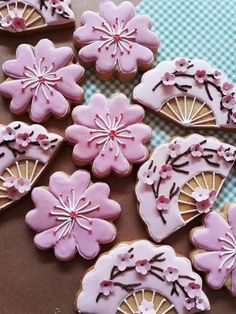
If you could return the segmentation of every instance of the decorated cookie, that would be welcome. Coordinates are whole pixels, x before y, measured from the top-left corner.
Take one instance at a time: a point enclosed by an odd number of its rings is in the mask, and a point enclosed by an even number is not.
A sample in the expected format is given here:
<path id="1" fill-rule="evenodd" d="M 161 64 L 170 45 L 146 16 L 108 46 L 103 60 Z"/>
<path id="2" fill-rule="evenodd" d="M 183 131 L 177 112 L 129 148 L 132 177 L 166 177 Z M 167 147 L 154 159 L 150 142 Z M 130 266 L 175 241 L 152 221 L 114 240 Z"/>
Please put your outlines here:
<path id="1" fill-rule="evenodd" d="M 192 255 L 192 260 L 195 267 L 199 270 L 207 273 L 207 283 L 214 289 L 220 289 L 224 284 L 235 297 L 236 295 L 236 275 L 235 271 L 236 261 L 236 203 L 225 206 L 220 214 L 216 212 L 211 212 L 204 217 L 204 227 L 195 228 L 191 233 L 191 240 L 198 250 L 194 251 Z"/>
<path id="2" fill-rule="evenodd" d="M 149 233 L 153 240 L 159 242 L 203 213 L 208 213 L 217 199 L 218 194 L 234 163 L 236 158 L 236 147 L 221 142 L 214 138 L 208 138 L 197 134 L 193 134 L 183 138 L 179 137 L 173 138 L 170 142 L 161 145 L 156 148 L 148 161 L 143 164 L 138 173 L 138 182 L 136 188 L 136 195 L 139 202 L 139 213 L 146 225 Z"/>
<path id="3" fill-rule="evenodd" d="M 4 0 L 0 0 L 0 30 L 12 33 L 18 34 L 24 32 L 47 29 L 67 25 L 74 23 L 75 17 L 73 12 L 70 7 L 71 0 Z"/>
<path id="4" fill-rule="evenodd" d="M 71 48 L 65 47 L 55 48 L 52 42 L 47 39 L 41 39 L 35 47 L 25 44 L 20 45 L 16 51 L 16 60 L 6 61 L 3 65 L 3 70 L 7 76 L 6 80 L 0 84 L 0 94 L 8 98 L 11 98 L 10 109 L 14 114 L 22 114 L 29 109 L 31 119 L 36 122 L 42 122 L 51 114 L 59 118 L 63 118 L 70 112 L 70 101 L 80 102 L 83 97 L 83 89 L 76 83 L 82 79 L 85 70 L 79 65 L 70 63 L 73 57 L 73 52 Z"/>
<path id="5" fill-rule="evenodd" d="M 45 128 L 36 124 L 31 126 L 19 121 L 15 121 L 6 126 L 0 124 L 0 211 L 12 204 L 17 200 L 21 198 L 29 192 L 34 184 L 53 156 L 54 156 L 62 142 L 62 139 L 59 135 L 47 132 Z"/>
<path id="6" fill-rule="evenodd" d="M 81 164 L 92 163 L 92 169 L 95 176 L 102 177 L 107 175 L 112 171 L 120 175 L 128 175 L 132 168 L 132 163 L 140 163 L 146 160 L 148 156 L 148 152 L 144 144 L 151 138 L 151 129 L 146 124 L 141 123 L 144 117 L 144 111 L 141 106 L 131 105 L 125 95 L 121 94 L 114 95 L 109 102 L 102 94 L 96 94 L 90 98 L 87 106 L 79 106 L 74 109 L 72 114 L 75 124 L 67 128 L 66 133 L 67 140 L 74 144 L 73 157 L 77 164 Z"/>
<path id="7" fill-rule="evenodd" d="M 204 128 L 213 128 L 232 129 L 236 130 L 236 106 L 235 89 L 233 85 L 222 71 L 215 68 L 205 61 L 201 60 L 189 60 L 182 58 L 171 61 L 164 61 L 160 63 L 153 69 L 143 75 L 141 83 L 134 89 L 133 95 L 134 99 L 149 109 L 177 124 L 183 127 Z"/>
<path id="8" fill-rule="evenodd" d="M 78 292 L 77 299 L 77 309 L 79 313 L 96 314 L 101 314 L 108 313 L 106 309 L 109 309 L 109 314 L 172 314 L 176 313 L 180 314 L 201 312 L 210 309 L 209 301 L 202 289 L 202 281 L 199 275 L 193 272 L 191 264 L 187 258 L 178 256 L 170 246 L 154 246 L 151 242 L 144 240 L 129 243 L 122 243 L 107 254 L 99 258 L 94 268 L 86 274 L 82 282 L 82 289 Z"/>
<path id="9" fill-rule="evenodd" d="M 78 170 L 70 176 L 62 172 L 57 172 L 52 175 L 49 182 L 49 187 L 37 187 L 32 192 L 32 199 L 36 208 L 27 213 L 26 222 L 37 234 L 34 239 L 34 243 L 39 249 L 43 250 L 54 248 L 56 258 L 60 260 L 68 260 L 73 258 L 77 252 L 86 259 L 93 259 L 99 253 L 100 245 L 112 242 L 116 235 L 116 230 L 113 224 L 106 220 L 112 221 L 117 218 L 121 210 L 119 204 L 113 200 L 109 199 L 110 189 L 108 185 L 104 183 L 98 183 L 92 184 L 90 180 L 90 174 L 86 171 Z"/>
<path id="10" fill-rule="evenodd" d="M 125 1 L 117 6 L 112 1 L 103 1 L 100 6 L 100 12 L 96 13 L 91 11 L 85 11 L 81 16 L 82 26 L 76 29 L 74 36 L 75 44 L 80 48 L 79 57 L 83 64 L 90 66 L 95 63 L 97 73 L 101 79 L 109 79 L 113 73 L 117 74 L 120 79 L 125 81 L 130 80 L 135 76 L 138 70 L 146 70 L 150 68 L 154 60 L 154 53 L 159 45 L 159 39 L 157 35 L 151 31 L 152 23 L 148 16 L 135 16 L 135 7 L 131 2 Z"/>

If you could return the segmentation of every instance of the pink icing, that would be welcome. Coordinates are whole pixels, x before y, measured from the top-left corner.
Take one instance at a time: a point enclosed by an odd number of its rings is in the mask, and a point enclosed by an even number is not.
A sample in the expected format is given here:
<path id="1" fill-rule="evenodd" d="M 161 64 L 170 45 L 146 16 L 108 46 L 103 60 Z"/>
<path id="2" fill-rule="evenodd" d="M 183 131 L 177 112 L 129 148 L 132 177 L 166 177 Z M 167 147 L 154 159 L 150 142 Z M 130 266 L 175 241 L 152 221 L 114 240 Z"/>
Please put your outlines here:
<path id="1" fill-rule="evenodd" d="M 232 282 L 231 291 L 234 296 L 236 296 L 236 272 L 235 274 L 236 259 L 236 204 L 231 204 L 227 211 L 227 220 L 221 215 L 215 212 L 212 212 L 206 215 L 204 219 L 205 227 L 195 230 L 192 236 L 192 241 L 197 248 L 204 250 L 204 252 L 198 253 L 194 256 L 193 262 L 197 269 L 208 273 L 207 280 L 208 284 L 214 289 L 218 289 L 222 287 L 229 276 L 232 276 Z"/>
<path id="2" fill-rule="evenodd" d="M 100 14 L 90 11 L 85 11 L 81 16 L 82 26 L 77 29 L 74 34 L 74 39 L 77 44 L 84 47 L 79 50 L 79 57 L 85 62 L 95 61 L 97 71 L 103 73 L 112 72 L 117 66 L 120 73 L 124 74 L 136 74 L 138 66 L 138 64 L 151 65 L 154 59 L 152 50 L 159 46 L 159 39 L 155 33 L 150 30 L 152 25 L 150 18 L 146 16 L 135 16 L 135 7 L 131 2 L 125 1 L 117 6 L 112 1 L 103 1 L 100 6 Z"/>
<path id="3" fill-rule="evenodd" d="M 148 228 L 148 232 L 155 241 L 159 242 L 171 234 L 176 230 L 184 226 L 200 214 L 208 212 L 213 206 L 223 182 L 227 177 L 232 167 L 236 157 L 236 148 L 230 145 L 223 143 L 216 139 L 206 137 L 196 134 L 184 138 L 176 137 L 171 142 L 158 146 L 154 151 L 149 160 L 142 165 L 138 173 L 138 182 L 136 188 L 136 195 L 139 202 L 139 213 Z M 182 193 L 182 188 L 190 179 L 200 175 L 204 176 L 204 173 L 212 173 L 213 187 L 200 186 L 200 190 L 192 187 L 192 191 L 187 193 L 191 200 L 189 204 L 178 197 Z M 217 174 L 221 176 L 223 181 L 217 192 L 214 188 L 214 179 Z M 192 155 L 192 144 L 199 144 L 202 148 L 200 156 Z M 181 212 L 179 209 L 180 204 L 191 205 L 192 210 L 185 210 Z M 176 157 L 170 157 L 173 156 L 172 146 L 178 144 L 178 149 L 175 153 Z M 194 215 L 188 219 L 184 219 L 190 212 Z M 229 154 L 230 158 L 225 158 L 225 153 Z"/>
<path id="4" fill-rule="evenodd" d="M 109 102 L 102 94 L 95 94 L 89 101 L 87 106 L 79 106 L 74 109 L 72 114 L 75 124 L 67 128 L 66 133 L 66 139 L 72 143 L 76 144 L 73 151 L 73 157 L 77 163 L 87 163 L 92 162 L 92 169 L 94 174 L 100 177 L 108 175 L 112 171 L 118 174 L 124 175 L 128 175 L 132 163 L 139 163 L 144 161 L 147 157 L 147 149 L 143 144 L 147 142 L 151 136 L 151 129 L 146 124 L 141 123 L 144 117 L 144 110 L 139 106 L 131 105 L 125 95 L 121 94 L 115 95 Z"/>
<path id="5" fill-rule="evenodd" d="M 25 1 L 19 0 L 0 0 L 0 10 L 2 14 L 0 17 L 0 29 L 10 32 L 15 33 L 47 28 L 49 26 L 63 25 L 64 24 L 73 23 L 75 19 L 74 13 L 70 8 L 70 4 L 71 0 L 29 0 Z M 25 12 L 28 10 L 33 10 L 40 15 L 32 19 Z M 33 21 L 36 23 L 40 18 L 45 22 L 40 25 L 34 25 Z M 23 4 L 23 7 L 21 9 L 19 4 Z M 11 10 L 6 6 L 10 5 Z"/>
<path id="6" fill-rule="evenodd" d="M 36 124 L 30 126 L 25 123 L 19 121 L 15 121 L 6 126 L 0 124 L 0 184 L 7 193 L 1 194 L 1 198 L 10 198 L 9 203 L 0 206 L 0 211 L 13 203 L 13 201 L 22 198 L 31 188 L 60 146 L 63 140 L 59 135 L 52 133 L 48 133 L 46 129 L 40 125 Z M 35 164 L 39 162 L 44 163 L 42 170 L 35 177 L 33 168 L 30 173 L 28 166 L 27 167 L 29 161 L 35 161 Z M 18 174 L 13 174 L 9 169 L 14 163 L 18 167 L 18 162 L 25 160 L 26 168 L 23 172 L 18 168 Z M 44 138 L 48 142 L 46 148 L 41 142 L 40 138 Z M 9 177 L 2 178 L 2 176 L 6 169 L 9 173 Z"/>
<path id="7" fill-rule="evenodd" d="M 190 261 L 186 258 L 180 257 L 176 257 L 174 250 L 168 246 L 162 246 L 156 247 L 150 241 L 142 240 L 129 244 L 123 243 L 98 259 L 93 270 L 89 271 L 84 278 L 82 282 L 82 289 L 77 299 L 77 308 L 79 313 L 96 314 L 104 314 L 109 308 L 109 314 L 115 314 L 120 311 L 118 309 L 123 300 L 133 296 L 139 291 L 150 290 L 154 296 L 157 292 L 171 303 L 169 310 L 173 309 L 180 314 L 188 313 L 185 300 L 191 296 L 192 302 L 192 313 L 210 309 L 209 301 L 202 289 L 202 281 L 199 275 L 193 272 Z M 163 309 L 156 310 L 156 305 L 154 313 L 154 303 L 143 296 L 141 300 L 137 301 L 137 308 L 131 313 L 140 314 L 144 314 L 163 313 Z M 119 269 L 116 265 L 117 261 L 117 257 L 128 253 L 130 256 L 130 262 L 128 268 Z M 145 266 L 140 267 L 141 263 Z M 202 305 L 200 309 L 199 302 Z M 174 272 L 170 275 L 171 270 Z M 137 273 L 137 265 L 139 270 Z M 194 291 L 193 286 L 196 288 Z"/>
<path id="8" fill-rule="evenodd" d="M 80 65 L 74 64 L 68 64 L 73 56 L 73 52 L 71 48 L 67 47 L 55 48 L 52 42 L 47 39 L 41 39 L 33 49 L 30 45 L 22 44 L 17 48 L 15 60 L 6 61 L 3 65 L 3 70 L 9 78 L 0 84 L 0 93 L 6 97 L 11 98 L 10 109 L 14 114 L 22 114 L 30 107 L 30 114 L 33 121 L 42 122 L 50 113 L 57 117 L 62 118 L 67 114 L 70 108 L 68 100 L 80 100 L 83 95 L 83 89 L 75 83 L 83 78 L 84 70 Z"/>
<path id="9" fill-rule="evenodd" d="M 235 123 L 234 112 L 236 112 L 235 97 L 235 88 L 228 80 L 226 74 L 215 68 L 205 61 L 201 60 L 188 60 L 184 58 L 180 58 L 172 61 L 164 61 L 160 63 L 153 69 L 147 72 L 143 75 L 141 83 L 135 87 L 133 94 L 134 99 L 146 107 L 185 127 L 192 127 L 197 128 L 210 127 L 235 129 Z M 203 113 L 198 115 L 191 114 L 191 106 L 187 111 L 188 115 L 184 112 L 180 113 L 177 109 L 173 108 L 174 113 L 170 115 L 162 112 L 162 108 L 168 101 L 179 97 L 180 96 L 191 97 L 198 100 L 207 105 L 214 116 L 213 118 Z"/>
<path id="10" fill-rule="evenodd" d="M 110 191 L 109 186 L 104 183 L 97 183 L 90 185 L 90 174 L 86 171 L 79 170 L 69 176 L 62 172 L 56 172 L 51 176 L 48 189 L 41 187 L 35 188 L 32 192 L 32 198 L 35 208 L 26 215 L 26 222 L 37 234 L 34 239 L 35 244 L 39 249 L 44 250 L 54 248 L 56 258 L 60 260 L 68 260 L 74 257 L 77 252 L 86 259 L 93 259 L 99 252 L 100 244 L 111 243 L 117 234 L 114 225 L 105 220 L 113 220 L 120 214 L 120 207 L 118 203 L 108 198 Z"/>

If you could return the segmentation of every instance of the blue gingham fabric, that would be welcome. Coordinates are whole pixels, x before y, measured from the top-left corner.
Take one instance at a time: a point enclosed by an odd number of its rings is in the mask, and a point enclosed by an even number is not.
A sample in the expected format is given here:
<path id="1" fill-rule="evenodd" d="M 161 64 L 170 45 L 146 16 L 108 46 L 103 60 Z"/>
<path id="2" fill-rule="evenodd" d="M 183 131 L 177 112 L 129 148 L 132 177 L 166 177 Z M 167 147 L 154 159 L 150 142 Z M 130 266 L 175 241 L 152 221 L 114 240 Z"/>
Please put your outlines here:
<path id="1" fill-rule="evenodd" d="M 197 58 L 205 59 L 213 65 L 227 73 L 231 81 L 236 85 L 236 43 L 235 18 L 236 0 L 195 0 L 191 1 L 181 0 L 143 0 L 137 7 L 137 14 L 147 14 L 153 19 L 153 30 L 157 32 L 161 40 L 161 44 L 156 57 L 156 63 L 164 60 L 173 59 L 182 56 L 192 59 Z M 140 74 L 133 82 L 126 84 L 122 83 L 115 78 L 110 81 L 104 82 L 99 81 L 95 76 L 92 69 L 87 74 L 88 78 L 85 87 L 86 94 L 85 97 L 86 102 L 95 92 L 100 92 L 109 97 L 113 94 L 119 92 L 126 94 L 131 99 L 133 89 L 140 81 Z M 151 126 L 153 130 L 153 136 L 149 144 L 149 149 L 151 150 L 161 143 L 176 135 L 181 136 L 194 132 L 191 130 L 184 130 L 156 116 L 154 113 L 146 112 L 145 123 Z M 220 194 L 219 199 L 216 205 L 218 209 L 222 207 L 224 203 L 236 201 L 236 169 L 234 168 L 226 181 Z M 197 132 L 209 136 L 214 136 L 227 143 L 236 145 L 236 134 L 218 131 L 204 131 Z"/>

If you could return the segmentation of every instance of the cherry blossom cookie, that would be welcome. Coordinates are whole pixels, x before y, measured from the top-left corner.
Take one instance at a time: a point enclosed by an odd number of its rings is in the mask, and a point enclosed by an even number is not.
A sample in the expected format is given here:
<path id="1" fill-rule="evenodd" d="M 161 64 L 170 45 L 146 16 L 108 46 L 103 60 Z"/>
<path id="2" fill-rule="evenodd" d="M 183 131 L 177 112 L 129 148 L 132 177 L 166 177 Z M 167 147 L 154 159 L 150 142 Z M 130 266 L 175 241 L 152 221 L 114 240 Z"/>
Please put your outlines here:
<path id="1" fill-rule="evenodd" d="M 204 60 L 189 60 L 184 58 L 180 58 L 172 61 L 164 61 L 158 64 L 155 69 L 149 71 L 143 75 L 141 83 L 135 87 L 133 94 L 134 99 L 145 107 L 151 110 L 169 120 L 183 127 L 201 128 L 215 128 L 236 130 L 236 107 L 235 88 L 224 72 L 212 66 Z"/>
<path id="2" fill-rule="evenodd" d="M 81 290 L 78 292 L 76 304 L 79 313 L 96 314 L 105 314 L 109 308 L 109 314 L 177 314 L 194 313 L 209 310 L 210 307 L 208 299 L 202 289 L 202 281 L 199 275 L 192 271 L 191 261 L 184 257 L 178 256 L 170 246 L 154 246 L 151 242 L 144 240 L 140 240 L 132 243 L 123 243 L 119 245 L 105 255 L 101 256 L 96 263 L 93 269 L 86 274 L 82 282 Z"/>
<path id="3" fill-rule="evenodd" d="M 223 286 L 226 286 L 231 293 L 236 297 L 236 275 L 235 271 L 236 261 L 236 203 L 231 203 L 233 204 L 226 205 L 220 213 L 214 212 L 207 214 L 204 218 L 204 226 L 192 230 L 190 238 L 198 250 L 192 251 L 192 260 L 195 267 L 200 271 L 207 273 L 206 282 L 214 289 L 219 289 Z"/>
<path id="4" fill-rule="evenodd" d="M 110 222 L 117 218 L 120 212 L 120 205 L 113 200 L 109 199 L 110 189 L 108 185 L 100 182 L 92 184 L 90 180 L 90 174 L 86 171 L 78 170 L 70 176 L 62 172 L 56 172 L 50 177 L 49 188 L 41 187 L 35 188 L 32 192 L 32 198 L 35 208 L 26 215 L 26 222 L 37 234 L 34 239 L 35 246 L 43 251 L 53 247 L 57 259 L 64 261 L 72 259 L 77 252 L 86 259 L 92 259 L 96 257 L 100 249 L 100 244 L 104 244 L 112 242 L 116 235 L 116 230 L 113 224 Z"/>
<path id="5" fill-rule="evenodd" d="M 140 163 L 146 160 L 148 156 L 148 151 L 144 144 L 151 138 L 151 131 L 150 127 L 142 123 L 144 116 L 144 110 L 139 106 L 130 104 L 126 96 L 122 94 L 115 95 L 108 101 L 104 95 L 96 94 L 90 98 L 87 106 L 79 106 L 74 109 L 72 114 L 75 124 L 67 128 L 66 133 L 67 140 L 75 145 L 73 152 L 73 158 L 76 164 L 82 164 L 92 163 L 92 170 L 94 174 L 99 177 L 103 177 L 108 175 L 112 172 L 122 176 L 128 175 L 132 168 L 132 163 Z"/>
<path id="6" fill-rule="evenodd" d="M 57 152 L 62 143 L 63 139 L 59 135 L 52 133 L 48 133 L 44 127 L 36 124 L 31 126 L 19 121 L 15 121 L 7 125 L 0 125 L 0 211 L 11 205 L 17 200 L 21 198 L 29 192 L 34 184 L 50 161 Z"/>
<path id="7" fill-rule="evenodd" d="M 65 26 L 70 25 L 74 23 L 75 17 L 73 12 L 70 7 L 70 0 L 26 0 L 28 1 L 20 0 L 0 0 L 0 31 L 5 31 L 11 33 L 17 34 L 21 34 L 27 32 L 42 30 L 46 29 L 57 28 L 61 26 Z"/>
<path id="8" fill-rule="evenodd" d="M 159 45 L 159 39 L 157 35 L 151 31 L 152 24 L 151 19 L 147 16 L 135 16 L 135 7 L 131 2 L 125 1 L 117 6 L 112 1 L 103 1 L 100 6 L 100 12 L 96 13 L 91 11 L 85 11 L 81 16 L 82 26 L 76 29 L 74 36 L 75 45 L 80 48 L 79 55 L 80 61 L 89 67 L 95 64 L 97 75 L 102 79 L 110 79 L 113 73 L 117 74 L 118 78 L 124 81 L 132 80 L 136 74 L 138 70 L 146 70 L 152 67 L 154 59 L 154 53 Z"/>
<path id="9" fill-rule="evenodd" d="M 7 77 L 5 81 L 0 84 L 0 94 L 8 98 L 11 98 L 10 109 L 14 114 L 22 114 L 28 110 L 30 114 L 31 119 L 36 122 L 43 122 L 49 115 L 53 115 L 58 118 L 64 118 L 70 111 L 70 102 L 74 101 L 77 103 L 81 101 L 83 97 L 83 89 L 77 83 L 83 78 L 84 70 L 80 65 L 71 63 L 73 56 L 72 48 L 66 47 L 55 48 L 53 43 L 47 39 L 41 39 L 35 47 L 25 44 L 18 46 L 15 60 L 6 61 L 3 65 L 3 70 Z"/>
<path id="10" fill-rule="evenodd" d="M 157 147 L 154 151 L 149 160 L 142 165 L 138 173 L 138 182 L 136 186 L 136 195 L 139 202 L 139 213 L 145 224 L 152 239 L 158 242 L 160 242 L 178 229 L 183 227 L 201 214 L 209 212 L 217 199 L 218 194 L 234 163 L 236 158 L 236 147 L 224 143 L 214 138 L 208 138 L 197 134 L 193 134 L 183 138 L 177 136 L 170 141 Z"/>

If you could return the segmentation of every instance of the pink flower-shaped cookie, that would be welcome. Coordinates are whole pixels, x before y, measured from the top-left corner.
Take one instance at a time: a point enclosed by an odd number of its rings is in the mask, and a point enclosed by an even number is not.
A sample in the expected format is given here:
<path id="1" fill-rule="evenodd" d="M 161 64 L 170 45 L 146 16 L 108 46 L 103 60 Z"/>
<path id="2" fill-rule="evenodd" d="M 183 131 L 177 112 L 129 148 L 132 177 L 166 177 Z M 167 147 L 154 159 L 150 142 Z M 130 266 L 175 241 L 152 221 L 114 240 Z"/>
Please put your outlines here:
<path id="1" fill-rule="evenodd" d="M 223 209 L 221 215 L 216 212 L 211 212 L 206 215 L 204 220 L 205 226 L 202 228 L 197 228 L 192 231 L 192 238 L 193 244 L 199 249 L 192 254 L 194 266 L 199 270 L 208 273 L 207 280 L 208 284 L 214 289 L 218 289 L 225 285 L 231 292 L 236 297 L 236 204 L 231 204 Z M 230 278 L 232 280 L 226 280 Z"/>
<path id="2" fill-rule="evenodd" d="M 72 143 L 76 144 L 73 151 L 73 157 L 76 163 L 93 163 L 92 170 L 95 175 L 101 177 L 108 175 L 112 171 L 120 175 L 127 175 L 131 170 L 132 163 L 138 163 L 142 162 L 147 158 L 148 152 L 144 144 L 151 138 L 151 128 L 141 122 L 144 117 L 144 110 L 139 106 L 131 105 L 126 97 L 121 94 L 115 95 L 109 102 L 103 95 L 95 94 L 89 101 L 87 106 L 79 106 L 73 110 L 73 117 L 75 125 L 68 127 L 66 131 L 66 139 Z"/>
<path id="3" fill-rule="evenodd" d="M 31 210 L 26 217 L 26 223 L 38 233 L 34 239 L 35 244 L 39 249 L 44 250 L 54 247 L 55 256 L 60 260 L 68 260 L 74 257 L 77 252 L 86 259 L 92 259 L 98 254 L 100 245 L 113 241 L 116 235 L 116 230 L 112 223 L 105 220 L 113 220 L 120 214 L 120 207 L 118 203 L 108 198 L 110 190 L 107 184 L 103 183 L 97 183 L 90 185 L 90 174 L 86 171 L 79 170 L 69 176 L 62 172 L 56 172 L 51 176 L 48 189 L 40 187 L 36 188 L 32 191 L 32 199 L 35 205 L 35 209 Z"/>
<path id="4" fill-rule="evenodd" d="M 153 52 L 159 45 L 159 39 L 155 33 L 151 31 L 152 22 L 148 16 L 135 16 L 135 7 L 131 2 L 125 1 L 117 6 L 112 1 L 107 1 L 100 4 L 100 14 L 90 11 L 85 11 L 81 18 L 82 22 L 82 26 L 77 29 L 74 34 L 75 43 L 80 47 L 79 56 L 83 62 L 91 63 L 93 60 L 96 64 L 96 69 L 98 73 L 103 74 L 113 73 L 116 69 L 123 78 L 130 79 L 136 74 L 139 65 L 145 66 L 145 70 L 152 65 L 154 59 Z"/>
<path id="5" fill-rule="evenodd" d="M 9 78 L 0 84 L 0 94 L 12 99 L 10 105 L 10 110 L 16 114 L 21 114 L 28 110 L 33 121 L 42 122 L 48 115 L 52 114 L 59 118 L 64 118 L 70 109 L 70 105 L 69 101 L 73 100 L 79 102 L 83 96 L 83 89 L 76 83 L 82 79 L 85 70 L 78 64 L 69 64 L 73 56 L 72 48 L 66 47 L 55 48 L 52 42 L 47 39 L 41 39 L 35 47 L 25 44 L 20 45 L 16 51 L 16 59 L 7 61 L 3 65 L 3 70 Z"/>

